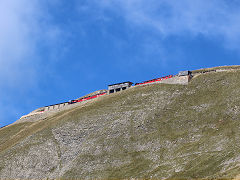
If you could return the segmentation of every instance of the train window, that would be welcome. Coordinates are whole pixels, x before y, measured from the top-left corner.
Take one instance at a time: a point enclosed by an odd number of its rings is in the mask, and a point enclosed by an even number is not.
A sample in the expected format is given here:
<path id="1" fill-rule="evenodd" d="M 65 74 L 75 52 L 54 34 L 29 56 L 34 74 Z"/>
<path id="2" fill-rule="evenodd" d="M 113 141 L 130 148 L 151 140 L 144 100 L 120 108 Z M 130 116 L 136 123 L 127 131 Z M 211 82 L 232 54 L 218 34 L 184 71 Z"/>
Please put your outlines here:
<path id="1" fill-rule="evenodd" d="M 117 92 L 121 91 L 121 88 L 117 88 L 116 91 Z"/>
<path id="2" fill-rule="evenodd" d="M 114 90 L 113 89 L 108 92 L 110 93 L 114 93 Z"/>
<path id="3" fill-rule="evenodd" d="M 123 87 L 122 90 L 126 90 L 126 87 Z"/>

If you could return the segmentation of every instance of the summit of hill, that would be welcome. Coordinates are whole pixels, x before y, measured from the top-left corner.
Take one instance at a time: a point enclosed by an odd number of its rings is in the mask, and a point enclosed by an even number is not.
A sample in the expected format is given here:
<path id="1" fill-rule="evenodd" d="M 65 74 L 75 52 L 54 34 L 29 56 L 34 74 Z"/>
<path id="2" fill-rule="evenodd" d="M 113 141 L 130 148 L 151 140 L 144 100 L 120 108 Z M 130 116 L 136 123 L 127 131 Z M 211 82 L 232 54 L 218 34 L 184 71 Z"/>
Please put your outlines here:
<path id="1" fill-rule="evenodd" d="M 41 179 L 46 178 L 55 179 L 59 178 L 66 179 L 126 179 L 130 178 L 179 179 L 228 179 L 239 178 L 240 172 L 240 66 L 225 66 L 192 71 L 193 77 L 187 85 L 158 83 L 133 87 L 123 91 L 100 97 L 85 103 L 76 105 L 34 121 L 21 121 L 0 129 L 0 179 Z"/>

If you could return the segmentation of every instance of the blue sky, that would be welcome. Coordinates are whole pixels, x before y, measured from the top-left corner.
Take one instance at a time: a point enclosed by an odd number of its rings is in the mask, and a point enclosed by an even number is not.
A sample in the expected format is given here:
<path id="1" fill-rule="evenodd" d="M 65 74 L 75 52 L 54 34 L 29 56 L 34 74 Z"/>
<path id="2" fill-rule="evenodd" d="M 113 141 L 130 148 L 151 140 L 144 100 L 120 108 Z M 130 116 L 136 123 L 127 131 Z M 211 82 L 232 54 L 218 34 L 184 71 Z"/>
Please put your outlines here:
<path id="1" fill-rule="evenodd" d="M 136 0 L 6 0 L 0 0 L 0 127 L 15 121 L 23 115 L 28 113 L 36 108 L 65 101 L 79 97 L 93 91 L 107 88 L 108 84 L 125 81 L 137 82 L 176 73 L 181 70 L 187 70 L 224 65 L 235 65 L 240 64 L 240 2 L 235 0 Z"/>

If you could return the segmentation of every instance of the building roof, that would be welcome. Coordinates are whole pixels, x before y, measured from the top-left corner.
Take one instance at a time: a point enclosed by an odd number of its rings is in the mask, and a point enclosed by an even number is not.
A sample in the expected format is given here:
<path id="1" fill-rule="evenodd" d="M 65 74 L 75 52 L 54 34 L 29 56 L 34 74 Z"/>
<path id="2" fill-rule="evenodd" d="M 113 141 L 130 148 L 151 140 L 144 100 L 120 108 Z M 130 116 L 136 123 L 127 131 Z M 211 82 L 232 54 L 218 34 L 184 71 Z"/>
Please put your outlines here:
<path id="1" fill-rule="evenodd" d="M 187 70 L 185 71 L 179 71 L 178 75 L 189 75 L 193 72 Z"/>
<path id="2" fill-rule="evenodd" d="M 132 84 L 133 84 L 133 82 L 127 81 L 128 82 L 124 82 L 113 84 L 107 86 L 109 86 L 118 85 L 127 83 Z"/>
<path id="3" fill-rule="evenodd" d="M 43 106 L 46 107 L 53 106 L 62 104 L 69 103 L 67 102 L 61 102 L 63 103 L 51 104 L 53 105 Z"/>

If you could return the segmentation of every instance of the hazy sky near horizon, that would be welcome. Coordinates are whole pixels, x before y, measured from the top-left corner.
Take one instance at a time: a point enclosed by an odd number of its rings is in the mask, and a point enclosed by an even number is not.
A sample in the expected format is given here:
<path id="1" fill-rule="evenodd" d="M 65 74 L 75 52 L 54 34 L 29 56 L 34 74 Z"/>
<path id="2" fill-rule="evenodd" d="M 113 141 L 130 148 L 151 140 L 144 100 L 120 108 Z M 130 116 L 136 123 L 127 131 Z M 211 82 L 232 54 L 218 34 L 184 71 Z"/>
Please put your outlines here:
<path id="1" fill-rule="evenodd" d="M 70 100 L 100 89 L 106 89 L 108 84 L 124 81 L 138 82 L 158 77 L 176 73 L 181 70 L 186 70 L 225 65 L 235 65 L 240 64 L 240 1 L 232 0 L 117 0 L 0 0 L 0 127 L 12 123 L 22 116 L 39 107 Z"/>

